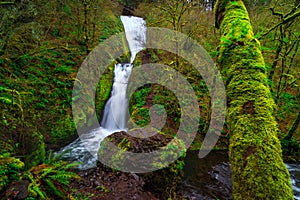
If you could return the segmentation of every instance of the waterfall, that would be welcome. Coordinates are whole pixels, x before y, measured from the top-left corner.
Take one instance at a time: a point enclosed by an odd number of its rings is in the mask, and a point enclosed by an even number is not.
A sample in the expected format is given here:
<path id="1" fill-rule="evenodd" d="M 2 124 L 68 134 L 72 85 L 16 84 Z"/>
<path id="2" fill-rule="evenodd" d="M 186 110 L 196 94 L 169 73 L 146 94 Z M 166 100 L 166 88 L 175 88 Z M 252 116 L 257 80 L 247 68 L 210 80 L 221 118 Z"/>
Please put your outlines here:
<path id="1" fill-rule="evenodd" d="M 127 131 L 127 122 L 129 117 L 128 108 L 128 100 L 126 95 L 126 91 L 131 72 L 132 68 L 132 64 L 127 63 L 125 64 L 121 64 L 119 63 L 115 65 L 114 74 L 114 81 L 111 96 L 107 102 L 106 105 L 104 109 L 103 118 L 101 122 L 102 127 L 111 131 L 119 131 L 117 130 Z"/>
<path id="2" fill-rule="evenodd" d="M 114 74 L 114 81 L 111 96 L 107 102 L 104 110 L 103 117 L 101 124 L 102 127 L 111 131 L 116 131 L 120 130 L 125 131 L 127 130 L 127 122 L 129 117 L 128 108 L 128 100 L 126 96 L 126 91 L 133 65 L 132 64 L 138 52 L 145 48 L 146 38 L 146 25 L 145 21 L 141 18 L 132 16 L 121 16 L 121 20 L 125 29 L 125 33 L 131 56 L 130 63 L 119 63 L 115 65 Z"/>
<path id="3" fill-rule="evenodd" d="M 114 72 L 114 81 L 110 97 L 106 103 L 103 113 L 103 116 L 101 122 L 101 127 L 95 129 L 87 133 L 82 135 L 74 141 L 60 150 L 55 154 L 62 154 L 62 159 L 68 160 L 74 162 L 78 162 L 82 163 L 77 168 L 84 169 L 88 169 L 96 166 L 98 150 L 99 150 L 101 142 L 104 138 L 115 132 L 122 131 L 127 131 L 127 123 L 129 118 L 128 105 L 128 99 L 126 93 L 128 83 L 131 73 L 133 65 L 132 64 L 138 52 L 145 48 L 146 38 L 146 23 L 142 18 L 131 16 L 120 16 L 125 30 L 125 34 L 130 52 L 131 57 L 130 59 L 130 63 L 119 63 L 115 65 Z"/>
<path id="4" fill-rule="evenodd" d="M 130 63 L 133 63 L 137 53 L 143 49 L 145 48 L 146 38 L 146 25 L 145 21 L 141 18 L 133 16 L 121 16 L 121 20 L 123 24 L 125 31 L 126 38 L 127 40 L 131 55 Z"/>

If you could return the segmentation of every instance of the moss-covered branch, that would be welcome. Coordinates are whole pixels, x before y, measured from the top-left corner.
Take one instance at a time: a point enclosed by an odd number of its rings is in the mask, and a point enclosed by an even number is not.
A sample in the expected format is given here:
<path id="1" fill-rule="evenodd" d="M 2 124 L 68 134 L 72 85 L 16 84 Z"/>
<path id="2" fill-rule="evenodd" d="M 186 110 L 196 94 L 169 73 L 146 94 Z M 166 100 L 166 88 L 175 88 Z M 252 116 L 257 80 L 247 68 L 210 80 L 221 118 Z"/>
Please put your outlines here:
<path id="1" fill-rule="evenodd" d="M 288 172 L 283 162 L 282 157 L 281 145 L 277 137 L 278 128 L 273 113 L 275 105 L 267 84 L 266 67 L 261 53 L 259 41 L 255 39 L 249 17 L 246 9 L 242 0 L 218 0 L 215 8 L 216 22 L 216 27 L 219 27 L 222 35 L 219 47 L 219 56 L 218 60 L 225 83 L 228 100 L 227 121 L 230 137 L 229 155 L 232 169 L 233 190 L 233 195 L 234 199 L 252 200 L 255 199 L 277 199 L 292 200 L 293 196 Z"/>

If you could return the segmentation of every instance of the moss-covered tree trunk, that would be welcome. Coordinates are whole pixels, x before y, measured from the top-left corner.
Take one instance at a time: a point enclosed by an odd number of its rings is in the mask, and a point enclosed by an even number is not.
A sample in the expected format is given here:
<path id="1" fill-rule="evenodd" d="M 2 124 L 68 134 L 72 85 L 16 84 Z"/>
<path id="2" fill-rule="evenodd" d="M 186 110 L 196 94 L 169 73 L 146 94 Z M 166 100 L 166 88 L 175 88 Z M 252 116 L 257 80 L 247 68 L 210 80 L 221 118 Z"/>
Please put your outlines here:
<path id="1" fill-rule="evenodd" d="M 224 78 L 228 100 L 227 119 L 227 123 L 230 134 L 230 142 L 229 153 L 232 170 L 233 190 L 233 195 L 234 199 L 251 200 L 255 199 L 288 200 L 293 198 L 289 174 L 283 162 L 282 157 L 281 145 L 277 137 L 278 127 L 272 112 L 275 106 L 267 82 L 266 70 L 259 43 L 254 37 L 248 14 L 242 0 L 218 0 L 215 8 L 216 20 L 216 25 L 220 30 L 222 35 L 219 47 L 219 56 L 218 60 L 221 71 Z"/>

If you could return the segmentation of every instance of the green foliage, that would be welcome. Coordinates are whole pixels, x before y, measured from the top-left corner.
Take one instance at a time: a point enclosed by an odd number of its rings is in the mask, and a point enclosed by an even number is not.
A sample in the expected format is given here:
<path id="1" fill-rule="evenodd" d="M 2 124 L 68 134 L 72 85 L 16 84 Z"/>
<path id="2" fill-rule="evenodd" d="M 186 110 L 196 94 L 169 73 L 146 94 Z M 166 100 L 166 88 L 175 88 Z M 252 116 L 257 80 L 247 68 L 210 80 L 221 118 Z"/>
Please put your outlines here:
<path id="1" fill-rule="evenodd" d="M 103 186 L 98 186 L 95 188 L 101 191 L 106 193 L 110 192 L 110 190 Z"/>
<path id="2" fill-rule="evenodd" d="M 160 157 L 153 165 L 160 168 L 165 168 L 167 165 L 167 167 L 170 171 L 176 175 L 178 175 L 182 173 L 182 170 L 184 165 L 184 161 L 179 159 L 180 160 L 175 159 L 178 158 L 184 158 L 185 156 L 186 149 L 185 146 L 184 141 L 176 138 L 174 140 L 165 147 L 163 147 L 163 153 Z M 174 163 L 169 166 L 168 167 L 170 159 L 171 159 L 178 160 Z"/>
<path id="3" fill-rule="evenodd" d="M 187 4 L 187 1 L 130 1 L 126 0 L 112 1 L 104 1 L 100 0 L 84 1 L 46 1 L 18 1 L 10 5 L 0 6 L 1 19 L 0 32 L 0 78 L 1 82 L 0 91 L 0 145 L 1 153 L 10 152 L 25 159 L 27 167 L 37 165 L 45 159 L 45 149 L 64 145 L 72 140 L 76 135 L 74 121 L 78 122 L 79 127 L 89 126 L 93 123 L 88 121 L 90 115 L 96 110 L 99 122 L 106 101 L 110 94 L 113 76 L 113 64 L 101 77 L 97 89 L 95 107 L 86 109 L 87 113 L 79 113 L 72 116 L 71 103 L 77 100 L 91 101 L 94 97 L 86 96 L 76 96 L 72 99 L 73 84 L 76 79 L 76 73 L 85 56 L 94 46 L 115 34 L 124 31 L 119 16 L 123 8 L 117 2 L 132 8 L 138 6 L 134 11 L 137 16 L 143 16 L 147 22 L 147 26 L 157 26 L 175 29 L 187 34 L 200 43 L 214 58 L 218 56 L 220 62 L 229 63 L 236 58 L 240 58 L 239 51 L 252 58 L 260 55 L 247 49 L 239 50 L 240 42 L 244 38 L 239 35 L 246 35 L 252 30 L 245 24 L 239 27 L 235 23 L 233 28 L 225 31 L 232 34 L 233 38 L 223 37 L 219 51 L 215 50 L 219 33 L 213 27 L 211 11 L 205 12 L 195 4 Z M 279 27 L 262 38 L 263 46 L 262 50 L 267 64 L 267 68 L 252 61 L 242 63 L 250 69 L 249 73 L 242 73 L 246 68 L 240 68 L 233 65 L 225 74 L 233 74 L 240 79 L 232 88 L 240 88 L 249 83 L 248 79 L 256 77 L 256 80 L 269 80 L 266 84 L 271 86 L 273 97 L 276 101 L 277 107 L 269 101 L 265 101 L 257 110 L 270 109 L 275 109 L 282 134 L 278 136 L 284 136 L 299 109 L 297 87 L 299 87 L 299 53 L 299 46 L 293 44 L 299 36 L 299 23 L 291 22 L 282 26 L 282 32 Z M 149 107 L 154 104 L 159 104 L 163 105 L 168 116 L 167 123 L 161 134 L 175 135 L 180 121 L 180 107 L 174 94 L 162 86 L 151 86 L 147 85 L 136 91 L 130 99 L 130 110 L 131 116 L 135 123 L 142 127 L 150 122 Z M 201 116 L 198 133 L 195 143 L 195 148 L 200 147 L 210 119 L 210 103 L 209 92 L 204 81 L 197 71 L 182 59 L 171 53 L 151 49 L 140 53 L 149 53 L 149 62 L 166 64 L 174 68 L 183 75 L 191 84 L 198 99 Z M 275 1 L 270 4 L 278 14 L 273 16 L 262 5 L 267 5 L 271 2 L 267 0 L 244 0 L 251 13 L 251 19 L 254 24 L 254 30 L 256 39 L 268 31 L 267 27 L 271 27 L 281 20 L 279 14 L 289 14 L 295 1 Z M 291 140 L 280 139 L 284 153 L 297 155 L 293 148 L 299 148 L 299 127 Z M 42 190 L 38 196 L 46 195 L 42 192 L 56 191 L 54 187 L 61 188 L 54 180 L 47 180 L 42 182 L 48 189 L 41 185 L 35 187 L 37 191 Z M 262 76 L 257 76 L 257 71 L 264 73 L 271 71 L 275 69 L 274 77 L 267 79 Z M 179 163 L 172 167 L 171 171 L 178 174 L 183 164 Z M 135 62 L 141 65 L 145 60 L 140 55 Z M 277 60 L 275 55 L 279 46 L 283 47 Z M 256 49 L 255 41 L 244 44 L 250 44 L 250 49 Z M 129 148 L 130 143 L 124 140 L 120 145 Z M 264 88 L 254 86 L 250 88 L 256 92 Z M 263 119 L 259 116 L 254 124 L 261 124 Z M 59 197 L 66 192 L 54 192 L 53 195 Z M 123 158 L 121 154 L 116 156 L 116 162 Z M 246 89 L 241 89 L 241 93 L 252 93 Z M 121 61 L 128 59 L 128 54 L 121 57 Z M 240 104 L 244 101 L 240 99 L 232 104 Z M 225 138 L 229 138 L 231 133 L 226 132 Z M 238 6 L 240 1 L 235 1 L 234 6 Z M 15 179 L 13 171 L 11 180 Z M 231 114 L 240 111 L 235 109 Z M 77 199 L 89 198 L 81 196 Z M 292 57 L 295 51 L 297 56 Z M 38 180 L 33 173 L 33 178 Z M 215 19 L 225 16 L 221 15 Z M 242 77 L 247 76 L 247 80 Z"/>
<path id="4" fill-rule="evenodd" d="M 95 104 L 98 120 L 100 121 L 102 117 L 102 113 L 104 109 L 106 101 L 108 100 L 112 88 L 113 80 L 113 66 L 110 66 L 102 75 L 100 78 L 99 84 L 98 84 L 96 92 L 96 100 Z M 77 121 L 82 123 L 87 120 L 86 119 L 82 119 Z"/>
<path id="5" fill-rule="evenodd" d="M 24 121 L 24 114 L 23 103 L 22 103 L 24 99 L 25 99 L 23 95 L 29 95 L 32 93 L 28 92 L 20 92 L 16 90 L 10 89 L 6 87 L 0 86 L 0 102 L 1 102 L 9 106 L 15 106 L 18 108 L 21 115 L 20 119 L 23 123 Z"/>
<path id="6" fill-rule="evenodd" d="M 147 125 L 150 121 L 149 112 L 149 108 L 146 107 L 146 99 L 148 96 L 151 89 L 149 85 L 147 85 L 135 91 L 131 97 L 130 102 L 130 108 L 131 118 L 135 124 L 136 124 L 139 126 L 143 126 Z"/>
<path id="7" fill-rule="evenodd" d="M 78 163 L 69 164 L 63 161 L 58 161 L 50 157 L 45 164 L 38 165 L 33 167 L 29 170 L 23 173 L 21 179 L 31 181 L 28 188 L 29 192 L 29 198 L 42 199 L 49 199 L 53 196 L 57 198 L 66 199 L 70 196 L 70 192 L 69 185 L 71 180 L 81 178 L 75 173 L 68 170 L 78 164 Z"/>
<path id="8" fill-rule="evenodd" d="M 21 147 L 26 146 L 25 141 L 31 141 L 33 136 L 31 134 L 30 129 L 39 129 L 43 136 L 43 140 L 47 138 L 47 142 L 51 141 L 52 143 L 59 142 L 63 145 L 66 140 L 74 139 L 75 129 L 71 116 L 71 108 L 73 80 L 80 56 L 80 52 L 73 51 L 73 56 L 64 56 L 66 52 L 63 50 L 56 50 L 50 49 L 34 54 L 28 54 L 22 55 L 19 59 L 8 62 L 10 63 L 5 62 L 4 68 L 10 73 L 10 76 L 5 77 L 3 86 L 1 84 L 0 95 L 2 102 L 0 105 L 3 112 L 2 117 L 4 120 L 0 125 L 6 127 L 6 132 L 12 132 L 15 142 L 22 144 Z M 28 149 L 22 152 L 27 152 L 33 153 Z"/>
<path id="9" fill-rule="evenodd" d="M 99 22 L 102 28 L 102 33 L 100 37 L 99 35 L 99 42 L 101 42 L 107 39 L 113 35 L 114 35 L 123 31 L 124 31 L 124 29 L 121 20 L 119 16 L 115 16 L 110 14 L 111 15 L 105 16 L 107 17 Z"/>
<path id="10" fill-rule="evenodd" d="M 62 65 L 58 67 L 59 68 L 54 69 L 54 73 L 57 73 L 68 74 L 74 71 L 71 66 Z"/>
<path id="11" fill-rule="evenodd" d="M 18 180 L 19 178 L 19 174 L 20 172 L 24 167 L 25 166 L 23 162 L 22 163 L 19 159 L 12 157 L 10 157 L 9 154 L 3 155 L 5 154 L 1 155 L 0 156 L 0 191 L 7 186 L 8 183 L 14 180 Z"/>
<path id="12" fill-rule="evenodd" d="M 300 156 L 300 143 L 293 138 L 292 138 L 288 140 L 287 140 L 284 138 L 283 137 L 280 141 L 283 149 L 283 153 L 286 155 L 295 156 L 295 157 Z M 296 159 L 295 161 L 297 161 Z"/>
<path id="13" fill-rule="evenodd" d="M 92 0 L 87 2 L 67 1 L 63 6 L 60 1 L 56 2 L 39 1 L 35 2 L 16 2 L 9 6 L 0 7 L 1 17 L 4 23 L 0 25 L 1 37 L 0 45 L 1 55 L 0 59 L 1 67 L 0 75 L 1 81 L 0 98 L 1 116 L 0 125 L 3 130 L 0 134 L 1 138 L 5 138 L 21 144 L 31 138 L 26 127 L 33 127 L 39 130 L 43 135 L 48 147 L 64 145 L 72 140 L 76 134 L 71 109 L 73 83 L 78 69 L 88 51 L 98 44 L 100 35 L 106 38 L 123 30 L 122 24 L 119 18 L 115 16 L 117 4 L 113 4 L 109 1 Z M 97 102 L 97 108 L 100 114 L 109 93 L 111 81 L 106 81 L 105 86 L 100 83 L 106 94 L 100 94 L 103 100 Z M 91 125 L 92 122 L 85 121 L 82 126 Z M 18 153 L 26 153 L 23 148 Z M 86 118 L 90 116 L 82 116 Z"/>
<path id="14" fill-rule="evenodd" d="M 128 150 L 130 146 L 131 145 L 129 140 L 127 138 L 123 138 L 121 142 L 118 144 L 118 148 L 121 149 Z"/>
<path id="15" fill-rule="evenodd" d="M 146 97 L 148 96 L 150 89 L 149 87 L 145 87 L 141 89 L 140 89 L 135 92 L 135 97 L 134 102 L 135 106 L 139 107 L 143 107 L 146 103 Z"/>
<path id="16" fill-rule="evenodd" d="M 283 119 L 287 117 L 296 112 L 299 108 L 299 106 L 298 101 L 296 97 L 289 93 L 282 93 L 280 97 L 280 99 L 278 103 L 278 107 L 277 116 L 279 119 Z"/>

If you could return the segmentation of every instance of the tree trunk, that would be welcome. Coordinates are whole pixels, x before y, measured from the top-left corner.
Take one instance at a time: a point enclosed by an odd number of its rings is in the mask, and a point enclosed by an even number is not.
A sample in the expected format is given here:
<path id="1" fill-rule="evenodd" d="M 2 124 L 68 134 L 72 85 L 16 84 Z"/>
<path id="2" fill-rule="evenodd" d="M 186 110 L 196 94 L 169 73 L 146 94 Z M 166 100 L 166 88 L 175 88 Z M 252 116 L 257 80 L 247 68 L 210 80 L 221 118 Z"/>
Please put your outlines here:
<path id="1" fill-rule="evenodd" d="M 230 135 L 229 156 L 232 169 L 233 191 L 233 195 L 234 199 L 248 200 L 260 199 L 293 200 L 293 196 L 289 174 L 282 159 L 281 145 L 277 137 L 278 128 L 273 113 L 275 105 L 270 92 L 267 82 L 266 68 L 264 62 L 260 49 L 260 45 L 258 41 L 254 36 L 247 11 L 242 0 L 218 0 L 215 7 L 216 23 L 216 27 L 220 29 L 222 35 L 219 47 L 219 54 L 218 61 L 225 83 L 228 101 L 227 116 L 227 123 Z"/>

